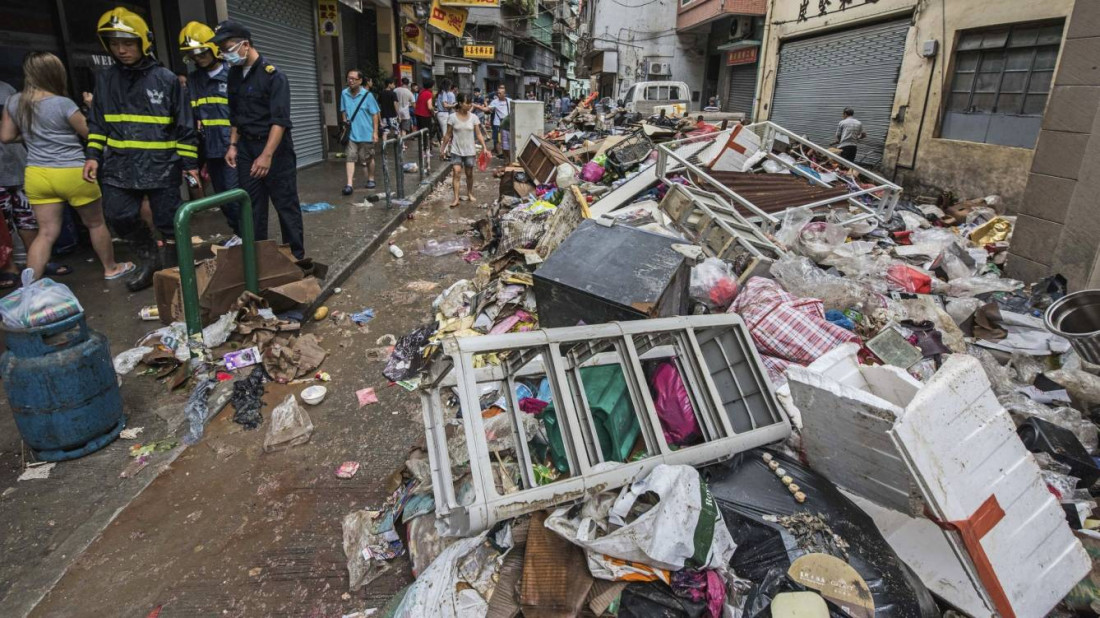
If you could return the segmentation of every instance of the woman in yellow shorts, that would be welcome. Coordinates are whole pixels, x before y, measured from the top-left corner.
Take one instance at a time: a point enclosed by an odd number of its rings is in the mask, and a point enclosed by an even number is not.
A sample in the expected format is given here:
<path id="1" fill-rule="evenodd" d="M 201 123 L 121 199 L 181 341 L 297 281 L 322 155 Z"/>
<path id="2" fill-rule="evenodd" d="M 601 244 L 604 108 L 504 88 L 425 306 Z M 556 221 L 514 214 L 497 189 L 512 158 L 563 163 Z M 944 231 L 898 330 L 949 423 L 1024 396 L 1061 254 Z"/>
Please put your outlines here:
<path id="1" fill-rule="evenodd" d="M 65 95 L 66 77 L 62 61 L 51 53 L 31 51 L 24 60 L 25 89 L 9 98 L 0 123 L 0 142 L 11 143 L 21 136 L 27 148 L 24 189 L 39 224 L 38 234 L 28 249 L 27 267 L 34 270 L 36 278 L 42 276 L 61 228 L 66 203 L 74 207 L 88 230 L 93 248 L 103 266 L 105 279 L 111 280 L 121 278 L 135 267 L 132 263 L 116 263 L 110 233 L 105 223 L 98 184 L 85 182 L 82 178 L 84 159 L 82 140 L 87 138 L 88 130 L 85 118 L 75 103 Z"/>

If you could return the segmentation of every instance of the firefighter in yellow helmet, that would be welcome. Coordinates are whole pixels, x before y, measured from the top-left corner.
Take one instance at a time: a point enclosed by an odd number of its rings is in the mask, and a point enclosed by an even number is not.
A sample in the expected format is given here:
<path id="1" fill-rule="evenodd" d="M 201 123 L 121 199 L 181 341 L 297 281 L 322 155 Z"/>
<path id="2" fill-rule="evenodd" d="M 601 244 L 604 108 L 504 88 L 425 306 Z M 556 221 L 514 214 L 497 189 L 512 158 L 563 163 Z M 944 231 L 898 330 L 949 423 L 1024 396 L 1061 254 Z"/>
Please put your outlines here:
<path id="1" fill-rule="evenodd" d="M 188 93 L 192 110 L 198 124 L 201 146 L 200 150 L 201 162 L 205 166 L 215 191 L 219 193 L 238 187 L 237 170 L 225 163 L 225 155 L 228 149 L 230 133 L 229 109 L 227 89 L 228 67 L 221 59 L 219 48 L 211 40 L 215 34 L 210 27 L 199 22 L 191 21 L 181 31 L 179 37 L 179 50 L 183 54 L 185 62 L 194 63 L 196 68 L 188 75 Z M 228 224 L 235 234 L 239 235 L 239 204 L 222 205 L 222 211 Z"/>
<path id="2" fill-rule="evenodd" d="M 135 291 L 148 287 L 157 268 L 156 240 L 140 217 L 141 201 L 147 197 L 153 212 L 154 225 L 167 246 L 164 261 L 175 256 L 173 219 L 180 204 L 181 167 L 197 181 L 198 170 L 198 139 L 189 101 L 175 75 L 156 61 L 152 54 L 152 34 L 142 17 L 124 8 L 116 8 L 102 15 L 98 23 L 97 33 L 104 47 L 116 62 L 97 74 L 93 101 L 88 120 L 89 133 L 83 179 L 101 184 L 105 214 L 115 232 L 131 243 L 138 258 L 138 269 L 127 283 L 128 290 Z"/>

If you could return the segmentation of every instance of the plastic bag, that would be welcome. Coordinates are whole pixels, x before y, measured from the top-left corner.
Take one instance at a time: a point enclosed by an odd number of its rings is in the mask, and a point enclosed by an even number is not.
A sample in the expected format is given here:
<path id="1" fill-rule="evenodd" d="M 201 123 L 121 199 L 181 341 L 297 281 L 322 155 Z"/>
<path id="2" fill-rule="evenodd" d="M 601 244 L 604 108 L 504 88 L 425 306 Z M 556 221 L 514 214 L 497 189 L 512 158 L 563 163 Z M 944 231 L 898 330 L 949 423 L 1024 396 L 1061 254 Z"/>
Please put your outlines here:
<path id="1" fill-rule="evenodd" d="M 1089 408 L 1100 404 L 1100 377 L 1080 370 L 1063 368 L 1044 375 L 1065 388 L 1073 399 Z"/>
<path id="2" fill-rule="evenodd" d="M 581 179 L 587 182 L 598 182 L 605 176 L 605 168 L 595 161 L 588 161 L 583 167 L 581 173 Z"/>
<path id="3" fill-rule="evenodd" d="M 900 262 L 895 262 L 888 267 L 885 280 L 890 284 L 891 288 L 906 292 L 925 294 L 931 293 L 931 278 L 928 274 Z"/>
<path id="4" fill-rule="evenodd" d="M 556 184 L 559 189 L 566 189 L 577 182 L 577 170 L 572 164 L 567 162 L 557 166 L 556 171 Z"/>
<path id="5" fill-rule="evenodd" d="M 704 471 L 710 479 L 713 496 L 724 516 L 736 545 L 730 566 L 737 575 L 751 580 L 767 598 L 757 607 L 765 607 L 776 593 L 797 589 L 784 575 L 794 560 L 806 553 L 826 553 L 845 560 L 864 580 L 872 593 L 876 618 L 913 617 L 932 618 L 941 616 L 932 596 L 920 580 L 898 556 L 877 529 L 873 520 L 827 480 L 795 460 L 772 453 L 773 458 L 806 496 L 805 502 L 799 505 L 762 458 L 764 450 L 756 449 L 738 455 L 728 462 L 707 467 Z M 747 611 L 745 615 L 765 617 L 770 614 Z M 778 569 L 780 581 L 768 585 Z M 839 546 L 835 537 L 844 540 L 846 547 Z M 749 594 L 750 608 L 753 598 L 761 595 Z"/>
<path id="6" fill-rule="evenodd" d="M 397 341 L 382 373 L 389 380 L 397 382 L 411 378 L 418 373 L 424 361 L 421 351 L 437 328 L 434 323 L 416 329 L 402 337 Z"/>
<path id="7" fill-rule="evenodd" d="M 875 243 L 867 241 L 852 241 L 836 246 L 818 262 L 823 265 L 835 267 L 848 277 L 860 278 L 879 273 L 885 268 L 884 264 L 889 258 L 884 255 L 874 256 Z"/>
<path id="8" fill-rule="evenodd" d="M 309 416 L 303 408 L 299 405 L 295 396 L 291 393 L 272 411 L 268 434 L 265 437 L 263 447 L 265 452 L 272 452 L 303 444 L 309 441 L 314 428 Z"/>
<path id="9" fill-rule="evenodd" d="M 825 222 L 812 222 L 803 226 L 798 236 L 798 242 L 801 253 L 816 262 L 820 262 L 829 256 L 835 249 L 844 244 L 847 237 L 847 230 L 841 226 Z"/>
<path id="10" fill-rule="evenodd" d="M 692 466 L 659 464 L 645 477 L 622 489 L 603 520 L 584 510 L 578 517 L 569 517 L 573 507 L 558 508 L 545 522 L 545 526 L 571 542 L 591 552 L 640 563 L 661 569 L 678 570 L 687 566 L 695 568 L 716 568 L 727 565 L 735 547 L 720 514 L 711 499 L 706 483 Z M 658 503 L 639 515 L 634 516 L 634 506 L 647 493 L 656 494 Z"/>
<path id="11" fill-rule="evenodd" d="M 403 599 L 393 614 L 394 618 L 457 618 L 465 616 L 485 616 L 488 610 L 488 600 L 492 595 L 500 567 L 512 544 L 510 527 L 483 532 L 475 537 L 459 539 L 440 553 L 407 590 Z M 479 593 L 477 588 L 482 588 L 486 594 Z"/>
<path id="12" fill-rule="evenodd" d="M 197 443 L 203 436 L 205 424 L 209 415 L 208 399 L 209 393 L 217 383 L 213 378 L 203 378 L 194 388 L 189 396 L 185 409 L 185 415 L 189 423 L 189 430 L 182 440 L 184 444 L 191 445 Z"/>
<path id="13" fill-rule="evenodd" d="M 690 444 L 701 435 L 691 402 L 680 375 L 674 363 L 666 361 L 661 363 L 654 372 L 650 382 L 654 395 L 653 402 L 666 440 L 669 444 L 680 446 Z"/>
<path id="14" fill-rule="evenodd" d="M 689 292 L 691 298 L 708 306 L 712 311 L 721 312 L 725 310 L 735 298 L 738 291 L 737 279 L 728 263 L 718 258 L 710 257 L 691 269 Z"/>
<path id="15" fill-rule="evenodd" d="M 77 298 L 67 286 L 46 277 L 34 282 L 34 269 L 27 268 L 22 271 L 21 278 L 23 287 L 12 292 L 0 300 L 0 317 L 6 327 L 15 330 L 22 330 L 55 323 L 84 311 Z"/>
<path id="16" fill-rule="evenodd" d="M 785 211 L 779 230 L 775 234 L 775 239 L 784 246 L 790 249 L 795 248 L 803 227 L 812 221 L 814 215 L 811 209 L 802 207 L 800 208 L 792 208 Z"/>
<path id="17" fill-rule="evenodd" d="M 790 293 L 803 298 L 819 298 L 826 309 L 836 309 L 843 310 L 853 308 L 866 315 L 884 306 L 885 302 L 882 296 L 866 285 L 851 278 L 832 276 L 816 266 L 808 258 L 794 255 L 787 255 L 775 262 L 770 268 L 771 275 Z"/>
<path id="18" fill-rule="evenodd" d="M 458 238 L 443 240 L 428 240 L 420 250 L 420 253 L 426 255 L 434 257 L 438 257 L 454 253 L 463 252 L 473 247 L 471 241 L 468 237 L 460 237 Z"/>
<path id="19" fill-rule="evenodd" d="M 488 170 L 489 166 L 491 162 L 491 157 L 490 153 L 486 150 L 482 150 L 477 157 L 477 166 L 479 170 L 483 172 Z"/>
<path id="20" fill-rule="evenodd" d="M 146 354 L 153 351 L 154 348 L 147 346 L 139 346 L 125 351 L 115 356 L 113 360 L 113 365 L 115 370 L 118 375 L 125 375 L 131 372 Z"/>
<path id="21" fill-rule="evenodd" d="M 1022 288 L 1024 283 L 1016 280 L 986 275 L 954 280 L 949 283 L 947 294 L 956 297 L 972 297 L 991 292 L 1010 292 Z"/>

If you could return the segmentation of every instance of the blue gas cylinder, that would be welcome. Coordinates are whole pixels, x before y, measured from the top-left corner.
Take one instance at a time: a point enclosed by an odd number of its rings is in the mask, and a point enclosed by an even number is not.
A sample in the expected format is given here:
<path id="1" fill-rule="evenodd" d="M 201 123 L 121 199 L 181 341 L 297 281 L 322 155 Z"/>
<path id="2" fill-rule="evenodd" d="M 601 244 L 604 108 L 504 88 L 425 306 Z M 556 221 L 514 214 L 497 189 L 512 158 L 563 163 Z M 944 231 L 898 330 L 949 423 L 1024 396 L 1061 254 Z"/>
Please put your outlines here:
<path id="1" fill-rule="evenodd" d="M 83 313 L 53 324 L 19 331 L 4 329 L 7 350 L 0 358 L 0 374 L 19 432 L 39 460 L 58 461 L 77 458 L 103 448 L 117 437 L 125 425 L 121 396 L 106 337 L 88 328 Z"/>

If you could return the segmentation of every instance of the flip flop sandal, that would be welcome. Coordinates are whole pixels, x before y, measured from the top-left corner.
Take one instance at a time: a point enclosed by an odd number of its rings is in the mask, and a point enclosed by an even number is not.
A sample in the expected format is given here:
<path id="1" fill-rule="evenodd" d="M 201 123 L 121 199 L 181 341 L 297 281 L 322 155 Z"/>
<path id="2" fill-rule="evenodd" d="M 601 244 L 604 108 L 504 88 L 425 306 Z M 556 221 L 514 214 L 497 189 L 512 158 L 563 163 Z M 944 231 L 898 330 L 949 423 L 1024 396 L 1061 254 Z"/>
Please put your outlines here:
<path id="1" fill-rule="evenodd" d="M 375 181 L 368 181 L 366 185 L 367 190 L 368 189 L 373 189 L 377 186 Z"/>
<path id="2" fill-rule="evenodd" d="M 106 280 L 115 280 L 123 277 L 131 273 L 136 269 L 136 265 L 131 262 L 127 262 L 122 270 L 113 275 L 103 277 Z"/>
<path id="3" fill-rule="evenodd" d="M 9 290 L 17 288 L 20 283 L 20 276 L 16 273 L 0 272 L 0 290 Z"/>
<path id="4" fill-rule="evenodd" d="M 73 271 L 70 266 L 53 262 L 48 262 L 45 268 L 45 276 L 65 276 L 71 274 Z"/>

